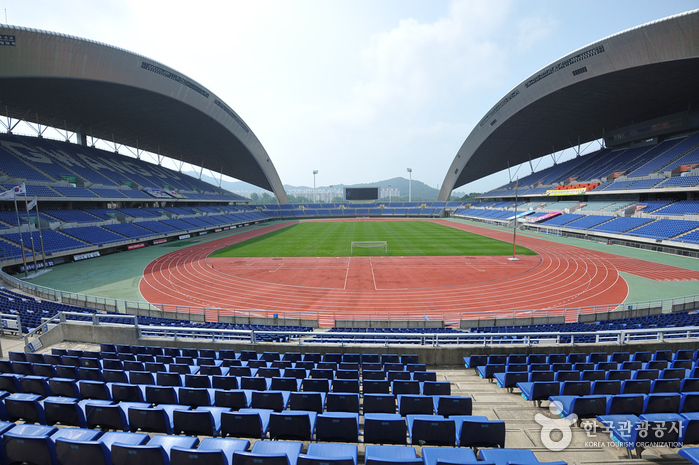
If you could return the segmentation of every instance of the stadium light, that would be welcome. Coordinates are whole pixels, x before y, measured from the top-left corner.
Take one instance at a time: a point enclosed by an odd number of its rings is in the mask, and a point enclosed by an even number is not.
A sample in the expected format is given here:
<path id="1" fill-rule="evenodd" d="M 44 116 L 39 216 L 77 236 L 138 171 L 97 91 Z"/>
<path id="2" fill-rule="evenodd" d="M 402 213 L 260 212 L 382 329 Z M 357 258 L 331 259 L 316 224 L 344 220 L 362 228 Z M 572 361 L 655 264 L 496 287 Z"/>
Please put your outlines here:
<path id="1" fill-rule="evenodd" d="M 316 202 L 317 200 L 316 181 L 316 175 L 318 174 L 318 170 L 313 170 L 314 182 L 314 186 L 313 190 L 314 196 L 314 200 L 312 201 Z"/>
<path id="2" fill-rule="evenodd" d="M 389 205 L 391 202 L 392 194 L 391 190 L 392 186 L 393 185 L 389 184 Z"/>
<path id="3" fill-rule="evenodd" d="M 409 173 L 409 202 L 413 201 L 412 200 L 411 197 L 411 193 L 412 175 L 412 168 L 407 168 L 407 172 Z"/>

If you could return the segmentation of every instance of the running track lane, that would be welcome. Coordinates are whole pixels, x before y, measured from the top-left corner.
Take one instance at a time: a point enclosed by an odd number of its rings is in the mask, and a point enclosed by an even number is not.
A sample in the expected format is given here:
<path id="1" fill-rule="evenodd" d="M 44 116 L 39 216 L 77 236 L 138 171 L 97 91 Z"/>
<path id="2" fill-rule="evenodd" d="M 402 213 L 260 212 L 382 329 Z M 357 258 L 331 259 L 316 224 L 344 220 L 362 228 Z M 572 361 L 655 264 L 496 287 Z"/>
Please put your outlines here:
<path id="1" fill-rule="evenodd" d="M 460 273 L 466 260 L 476 257 L 465 257 L 460 269 L 443 265 L 457 257 L 374 257 L 323 259 L 310 258 L 294 259 L 256 259 L 255 273 L 266 270 L 265 278 L 251 279 L 215 269 L 217 260 L 241 260 L 237 259 L 206 259 L 210 253 L 229 244 L 287 226 L 282 224 L 178 250 L 155 260 L 146 267 L 140 286 L 142 295 L 150 302 L 173 305 L 245 310 L 244 314 L 255 314 L 254 310 L 277 313 L 287 317 L 321 318 L 328 321 L 334 318 L 422 319 L 423 315 L 471 313 L 498 310 L 511 314 L 516 310 L 613 305 L 621 304 L 627 295 L 627 285 L 617 272 L 624 271 L 653 279 L 684 280 L 699 280 L 699 273 L 678 268 L 555 243 L 520 235 L 517 243 L 539 252 L 535 266 L 529 263 L 523 272 L 498 279 L 498 266 L 486 270 L 489 279 L 473 281 L 467 273 Z M 425 287 L 421 284 L 403 289 L 391 288 L 389 279 L 380 280 L 381 273 L 391 275 L 383 265 L 387 263 L 390 269 L 407 271 L 407 275 L 432 277 L 433 272 L 440 269 L 450 280 L 439 287 Z M 442 224 L 511 242 L 511 232 L 487 229 L 465 224 L 436 220 Z M 285 275 L 274 273 L 282 267 L 278 261 L 292 261 L 304 268 Z M 306 285 L 300 286 L 283 280 L 302 272 Z M 339 270 L 345 273 L 345 287 L 338 289 L 337 280 L 331 276 Z M 232 268 L 234 274 L 236 268 L 250 272 L 247 265 Z M 427 274 L 421 273 L 425 266 L 431 271 Z M 521 257 L 524 262 L 531 257 Z"/>

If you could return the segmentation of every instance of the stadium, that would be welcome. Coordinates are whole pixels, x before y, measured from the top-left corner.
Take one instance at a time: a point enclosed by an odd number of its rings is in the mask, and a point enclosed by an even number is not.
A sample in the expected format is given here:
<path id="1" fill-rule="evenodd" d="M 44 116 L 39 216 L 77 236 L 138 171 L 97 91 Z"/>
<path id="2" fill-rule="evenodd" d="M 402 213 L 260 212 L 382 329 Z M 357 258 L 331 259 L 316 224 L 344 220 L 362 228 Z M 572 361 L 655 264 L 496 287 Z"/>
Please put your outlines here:
<path id="1" fill-rule="evenodd" d="M 131 52 L 81 38 L 14 26 L 0 25 L 0 112 L 6 119 L 0 141 L 0 216 L 2 355 L 0 362 L 0 459 L 6 464 L 161 463 L 273 464 L 482 464 L 699 462 L 699 322 L 699 113 L 699 9 L 629 29 L 574 51 L 528 77 L 495 104 L 470 133 L 447 170 L 437 201 L 430 202 L 359 202 L 290 204 L 271 157 L 241 116 L 206 87 L 166 65 Z M 469 203 L 449 200 L 454 189 L 503 169 L 594 142 L 601 148 L 510 182 Z M 182 172 L 183 163 L 211 168 L 274 193 L 278 204 L 264 206 Z M 21 121 L 36 127 L 35 137 L 12 133 Z M 48 127 L 65 132 L 65 142 L 43 137 Z M 96 147 L 95 140 L 110 142 L 112 151 Z M 157 163 L 146 162 L 145 151 L 157 154 Z M 79 289 L 98 289 L 100 295 L 82 293 Z M 164 158 L 180 160 L 175 170 Z"/>

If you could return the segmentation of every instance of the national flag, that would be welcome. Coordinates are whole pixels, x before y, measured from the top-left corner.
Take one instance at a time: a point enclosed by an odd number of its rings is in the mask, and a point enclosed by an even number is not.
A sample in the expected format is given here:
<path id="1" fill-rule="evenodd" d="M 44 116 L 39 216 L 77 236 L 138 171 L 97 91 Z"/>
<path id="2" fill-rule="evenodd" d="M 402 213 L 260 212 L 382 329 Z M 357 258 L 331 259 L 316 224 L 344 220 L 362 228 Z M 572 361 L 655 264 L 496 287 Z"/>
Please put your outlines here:
<path id="1" fill-rule="evenodd" d="M 28 211 L 33 209 L 37 204 L 37 197 L 35 196 L 33 200 L 27 205 L 27 209 Z"/>
<path id="2" fill-rule="evenodd" d="M 0 194 L 0 200 L 13 200 L 15 197 L 15 193 L 13 189 L 10 189 L 1 193 Z"/>
<path id="3" fill-rule="evenodd" d="M 22 183 L 21 185 L 13 187 L 12 190 L 13 190 L 15 195 L 21 195 L 19 194 L 26 195 L 26 188 L 25 183 Z"/>

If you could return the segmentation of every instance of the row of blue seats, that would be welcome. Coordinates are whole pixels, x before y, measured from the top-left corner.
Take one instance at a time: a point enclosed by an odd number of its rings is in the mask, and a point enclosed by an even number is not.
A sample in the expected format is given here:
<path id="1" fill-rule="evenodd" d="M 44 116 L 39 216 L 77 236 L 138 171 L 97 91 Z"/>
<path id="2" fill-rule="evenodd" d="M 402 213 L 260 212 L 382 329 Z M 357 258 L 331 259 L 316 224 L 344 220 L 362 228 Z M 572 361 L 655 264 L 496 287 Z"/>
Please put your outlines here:
<path id="1" fill-rule="evenodd" d="M 14 361 L 0 360 L 0 373 L 38 374 L 39 369 L 43 374 L 44 368 L 53 367 L 54 372 L 58 366 L 103 370 L 163 372 L 176 372 L 186 374 L 214 374 L 218 375 L 279 377 L 287 373 L 296 372 L 286 376 L 307 377 L 315 372 L 315 377 L 355 379 L 365 378 L 372 379 L 393 379 L 401 374 L 399 379 L 413 379 L 416 373 L 423 373 L 427 377 L 414 379 L 426 380 L 430 379 L 425 364 L 410 364 L 404 365 L 400 363 L 369 364 L 322 362 L 295 362 L 283 361 L 267 362 L 260 360 L 251 360 L 243 362 L 239 360 L 194 359 L 190 357 L 179 357 L 139 355 L 137 360 L 130 360 L 129 354 L 123 354 L 126 359 L 100 359 L 62 355 L 45 355 L 39 359 L 27 358 L 28 361 Z M 395 372 L 394 378 L 387 375 Z"/>
<path id="2" fill-rule="evenodd" d="M 688 392 L 683 394 L 673 393 L 635 394 L 593 395 L 576 396 L 572 395 L 553 395 L 548 398 L 553 403 L 559 415 L 564 418 L 574 414 L 577 419 L 592 418 L 602 415 L 631 414 L 635 415 L 664 413 L 681 414 L 699 414 L 699 392 Z"/>
<path id="3" fill-rule="evenodd" d="M 319 413 L 315 411 L 299 410 L 278 411 L 262 408 L 243 408 L 235 411 L 227 407 L 207 406 L 190 407 L 176 404 L 162 404 L 155 406 L 142 402 L 121 402 L 117 404 L 107 400 L 87 399 L 81 401 L 65 397 L 42 397 L 32 394 L 11 394 L 3 399 L 7 420 L 48 425 L 61 424 L 89 428 L 113 429 L 127 431 L 142 431 L 192 435 L 248 437 L 264 438 L 358 442 L 359 426 L 359 414 L 351 412 L 335 412 Z M 364 442 L 379 443 L 406 444 L 406 431 L 412 444 L 459 445 L 473 447 L 504 447 L 506 425 L 501 421 L 491 421 L 482 416 L 458 415 L 411 414 L 405 416 L 395 413 L 365 413 L 363 417 Z"/>
<path id="4" fill-rule="evenodd" d="M 561 353 L 545 354 L 512 354 L 508 355 L 502 354 L 488 355 L 480 354 L 463 357 L 465 368 L 475 368 L 480 365 L 493 364 L 541 364 L 546 363 L 550 364 L 559 363 L 591 363 L 612 362 L 621 363 L 629 361 L 638 361 L 643 362 L 660 361 L 690 360 L 695 361 L 699 359 L 699 350 L 660 350 L 656 351 L 616 352 L 610 354 L 602 352 L 584 353 L 573 353 L 565 354 Z"/>
<path id="5" fill-rule="evenodd" d="M 311 410 L 317 413 L 339 411 L 359 413 L 361 405 L 362 413 L 399 413 L 402 417 L 411 414 L 437 414 L 447 416 L 458 414 L 466 415 L 471 414 L 472 406 L 471 398 L 446 394 L 410 394 L 366 393 L 361 396 L 357 393 L 344 392 L 266 390 L 177 387 L 84 381 L 77 382 L 59 377 L 46 380 L 28 380 L 23 386 L 27 388 L 25 392 L 0 391 L 0 398 L 7 397 L 11 400 L 30 401 L 33 410 L 40 409 L 42 399 L 57 397 L 79 400 L 101 400 L 113 402 L 146 402 L 150 404 L 175 404 L 190 407 L 207 406 L 231 408 L 235 410 L 248 407 L 270 409 L 275 411 L 292 410 Z"/>
<path id="6" fill-rule="evenodd" d="M 2 455 L 3 463 L 30 463 L 34 465 L 83 465 L 87 463 L 94 465 L 334 465 L 358 465 L 358 446 L 353 444 L 311 443 L 303 455 L 303 443 L 294 441 L 256 441 L 251 449 L 249 440 L 221 438 L 205 438 L 200 441 L 194 437 L 163 435 L 150 436 L 141 433 L 103 432 L 88 429 L 68 428 L 59 429 L 49 426 L 2 423 L 0 427 L 3 445 Z M 524 465 L 535 465 L 540 463 L 531 450 L 503 449 L 483 449 L 479 451 L 480 462 L 472 450 L 448 447 L 421 447 L 422 459 L 418 458 L 415 448 L 411 446 L 381 445 L 367 445 L 364 450 L 365 465 L 436 465 L 440 463 L 456 463 L 464 465 L 507 465 L 513 463 Z M 551 462 L 551 465 L 565 465 L 565 462 Z"/>
<path id="7" fill-rule="evenodd" d="M 295 362 L 302 361 L 343 363 L 403 363 L 418 363 L 418 354 L 391 354 L 327 353 L 323 354 L 312 352 L 302 354 L 298 352 L 274 352 L 268 351 L 261 353 L 251 350 L 242 350 L 237 353 L 233 350 L 224 350 L 185 348 L 181 348 L 153 346 L 144 346 L 101 343 L 100 348 L 102 353 L 127 353 L 149 355 L 185 356 L 196 358 L 201 357 L 219 359 L 239 359 L 243 361 L 256 360 L 262 360 L 270 362 L 277 361 L 288 361 Z M 51 349 L 55 351 L 61 349 Z"/>
<path id="8" fill-rule="evenodd" d="M 518 382 L 516 386 L 525 400 L 539 403 L 543 400 L 547 400 L 552 396 L 558 396 L 620 395 L 641 394 L 664 400 L 675 398 L 678 402 L 682 395 L 694 393 L 699 391 L 681 391 L 658 388 L 654 391 L 654 384 L 649 380 L 628 380 L 612 384 L 608 381 L 577 381 L 549 382 L 545 381 L 525 382 Z M 672 380 L 673 384 L 682 385 L 682 380 Z M 692 384 L 695 388 L 698 380 L 692 380 Z M 691 408 L 696 408 L 693 403 Z"/>
<path id="9" fill-rule="evenodd" d="M 451 395 L 451 384 L 446 381 L 439 381 L 411 379 L 397 379 L 390 381 L 383 379 L 366 379 L 362 383 L 357 379 L 352 379 L 317 377 L 245 377 L 210 375 L 194 375 L 162 372 L 156 373 L 137 371 L 99 370 L 95 369 L 58 366 L 53 374 L 48 373 L 44 375 L 7 373 L 0 374 L 0 389 L 12 392 L 27 392 L 48 395 L 52 394 L 51 381 L 57 379 L 74 383 L 132 384 L 139 386 L 154 386 L 178 388 L 194 388 L 231 390 L 236 389 L 266 391 L 270 390 L 316 392 L 364 393 L 395 394 Z M 434 379 L 435 372 L 418 372 L 414 374 L 432 374 Z M 410 374 L 406 372 L 394 372 L 398 374 Z"/>
<path id="10" fill-rule="evenodd" d="M 575 371 L 543 372 L 515 372 L 495 373 L 495 378 L 498 386 L 510 390 L 520 383 L 549 382 L 590 382 L 593 389 L 597 388 L 599 393 L 641 392 L 645 393 L 662 392 L 682 392 L 699 391 L 699 378 L 691 377 L 686 379 L 684 376 L 667 378 L 649 376 L 639 370 L 635 373 L 631 371 L 606 372 L 600 371 L 587 371 L 579 372 Z"/>

